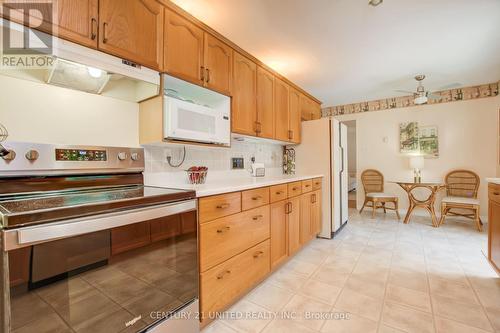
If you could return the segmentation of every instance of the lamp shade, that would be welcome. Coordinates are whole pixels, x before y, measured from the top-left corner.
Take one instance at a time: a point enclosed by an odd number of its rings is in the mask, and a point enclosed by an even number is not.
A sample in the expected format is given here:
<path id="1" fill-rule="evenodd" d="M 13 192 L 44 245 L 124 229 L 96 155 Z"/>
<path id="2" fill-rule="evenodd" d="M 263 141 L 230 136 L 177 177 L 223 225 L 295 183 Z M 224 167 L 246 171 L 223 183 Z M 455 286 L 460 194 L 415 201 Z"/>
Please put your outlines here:
<path id="1" fill-rule="evenodd" d="M 411 169 L 423 169 L 424 167 L 424 157 L 421 155 L 417 155 L 415 156 L 411 156 L 409 159 L 409 164 Z"/>

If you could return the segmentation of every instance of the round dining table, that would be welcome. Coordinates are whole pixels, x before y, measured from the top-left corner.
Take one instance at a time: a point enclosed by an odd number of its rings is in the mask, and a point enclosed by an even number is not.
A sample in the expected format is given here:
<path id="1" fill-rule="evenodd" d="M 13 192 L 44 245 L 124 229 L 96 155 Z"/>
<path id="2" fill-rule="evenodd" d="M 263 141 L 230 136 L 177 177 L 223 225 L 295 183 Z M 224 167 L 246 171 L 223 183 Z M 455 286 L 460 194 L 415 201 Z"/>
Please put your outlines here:
<path id="1" fill-rule="evenodd" d="M 438 227 L 438 221 L 436 215 L 434 206 L 437 192 L 445 187 L 444 183 L 439 181 L 425 182 L 403 181 L 394 181 L 390 182 L 397 184 L 407 193 L 409 201 L 409 206 L 408 210 L 404 219 L 405 224 L 409 223 L 410 218 L 415 208 L 419 207 L 427 210 L 430 214 L 432 222 L 433 227 Z M 426 189 L 430 192 L 427 197 L 423 199 L 419 199 L 416 197 L 414 191 L 417 189 Z"/>

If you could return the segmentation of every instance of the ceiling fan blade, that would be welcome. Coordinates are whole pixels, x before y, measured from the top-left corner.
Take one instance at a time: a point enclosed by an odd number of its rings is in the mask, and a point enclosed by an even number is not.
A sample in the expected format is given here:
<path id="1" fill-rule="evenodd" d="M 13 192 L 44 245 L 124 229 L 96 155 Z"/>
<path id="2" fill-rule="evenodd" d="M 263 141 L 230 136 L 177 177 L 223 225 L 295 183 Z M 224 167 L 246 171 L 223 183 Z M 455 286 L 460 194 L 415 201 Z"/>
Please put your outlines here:
<path id="1" fill-rule="evenodd" d="M 408 94 L 414 95 L 415 93 L 414 91 L 402 90 L 394 90 L 397 92 Z"/>
<path id="2" fill-rule="evenodd" d="M 439 100 L 443 98 L 444 97 L 439 94 L 437 94 L 432 92 L 428 92 L 427 95 L 428 98 L 430 99 Z"/>

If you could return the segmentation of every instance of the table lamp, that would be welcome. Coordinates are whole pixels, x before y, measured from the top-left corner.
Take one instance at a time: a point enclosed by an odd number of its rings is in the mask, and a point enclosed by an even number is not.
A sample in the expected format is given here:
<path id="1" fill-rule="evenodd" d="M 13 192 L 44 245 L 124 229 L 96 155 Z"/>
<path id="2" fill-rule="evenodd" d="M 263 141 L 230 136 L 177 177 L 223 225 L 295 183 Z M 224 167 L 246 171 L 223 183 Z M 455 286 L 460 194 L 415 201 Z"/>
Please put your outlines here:
<path id="1" fill-rule="evenodd" d="M 413 169 L 414 173 L 414 182 L 416 183 L 420 183 L 421 181 L 421 171 L 424 167 L 424 157 L 421 155 L 413 155 L 415 156 L 410 156 L 409 161 L 410 168 Z"/>

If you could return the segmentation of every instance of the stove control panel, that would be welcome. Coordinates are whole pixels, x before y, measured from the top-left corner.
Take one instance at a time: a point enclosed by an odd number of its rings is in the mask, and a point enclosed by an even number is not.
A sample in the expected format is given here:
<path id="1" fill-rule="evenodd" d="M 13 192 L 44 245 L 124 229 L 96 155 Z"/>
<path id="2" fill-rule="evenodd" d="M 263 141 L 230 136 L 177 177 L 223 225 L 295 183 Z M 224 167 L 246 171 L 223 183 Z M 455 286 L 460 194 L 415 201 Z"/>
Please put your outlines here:
<path id="1" fill-rule="evenodd" d="M 144 149 L 136 147 L 85 146 L 81 145 L 57 145 L 8 141 L 1 143 L 9 153 L 0 158 L 0 177 L 22 176 L 29 175 L 41 176 L 66 174 L 70 175 L 75 174 L 94 174 L 121 173 L 138 173 L 144 171 L 145 167 L 144 154 Z"/>
<path id="2" fill-rule="evenodd" d="M 107 155 L 106 150 L 97 150 L 75 149 L 56 149 L 56 161 L 107 161 Z"/>

